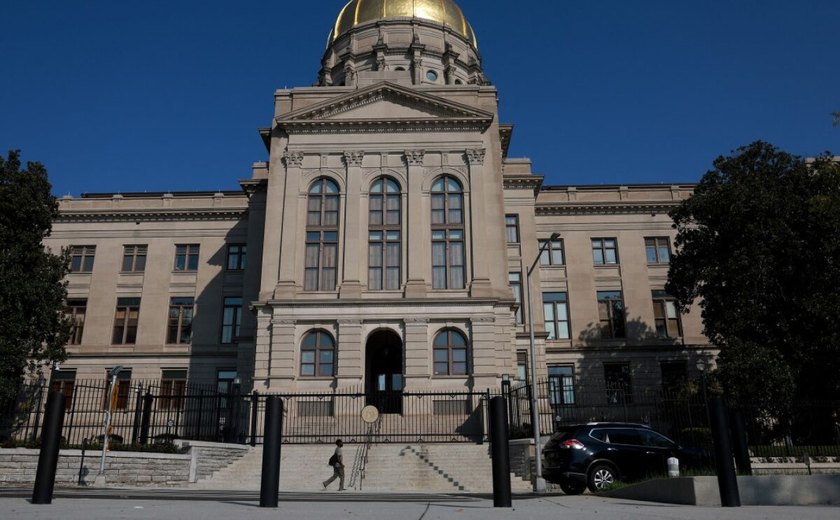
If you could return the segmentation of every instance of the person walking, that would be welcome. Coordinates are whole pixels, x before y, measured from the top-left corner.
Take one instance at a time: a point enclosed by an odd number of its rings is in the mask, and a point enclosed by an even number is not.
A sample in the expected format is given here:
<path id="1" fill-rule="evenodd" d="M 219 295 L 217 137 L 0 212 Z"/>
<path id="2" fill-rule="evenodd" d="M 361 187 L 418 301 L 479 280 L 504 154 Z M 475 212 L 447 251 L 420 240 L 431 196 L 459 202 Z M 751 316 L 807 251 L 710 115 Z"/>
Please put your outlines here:
<path id="1" fill-rule="evenodd" d="M 333 467 L 334 474 L 327 480 L 322 483 L 324 490 L 337 478 L 339 479 L 339 491 L 345 491 L 344 483 L 345 473 L 344 475 L 343 453 L 342 449 L 343 443 L 341 439 L 336 440 L 336 447 L 334 453 L 329 460 L 329 465 Z"/>

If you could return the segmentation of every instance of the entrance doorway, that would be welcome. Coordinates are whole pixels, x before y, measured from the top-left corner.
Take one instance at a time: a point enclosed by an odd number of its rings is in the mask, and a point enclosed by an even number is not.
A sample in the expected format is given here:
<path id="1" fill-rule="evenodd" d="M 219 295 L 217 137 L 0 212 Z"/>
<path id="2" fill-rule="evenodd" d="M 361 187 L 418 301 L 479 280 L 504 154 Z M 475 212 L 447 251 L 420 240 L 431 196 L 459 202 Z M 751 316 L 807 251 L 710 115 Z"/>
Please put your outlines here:
<path id="1" fill-rule="evenodd" d="M 374 333 L 368 339 L 366 347 L 366 401 L 368 405 L 376 406 L 381 413 L 398 414 L 402 412 L 403 368 L 402 343 L 401 338 L 394 331 L 382 330 Z"/>

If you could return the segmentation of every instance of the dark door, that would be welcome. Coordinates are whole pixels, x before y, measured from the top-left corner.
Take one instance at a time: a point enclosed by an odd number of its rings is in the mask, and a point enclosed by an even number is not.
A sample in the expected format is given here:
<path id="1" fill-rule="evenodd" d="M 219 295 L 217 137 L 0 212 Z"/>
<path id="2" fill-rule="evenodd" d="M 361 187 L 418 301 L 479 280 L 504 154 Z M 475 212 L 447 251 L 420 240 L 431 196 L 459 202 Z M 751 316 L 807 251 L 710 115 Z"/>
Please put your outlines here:
<path id="1" fill-rule="evenodd" d="M 380 331 L 372 334 L 367 343 L 366 354 L 366 386 L 367 404 L 376 406 L 381 413 L 402 413 L 403 368 L 402 351 L 402 342 L 398 335 L 390 331 Z"/>

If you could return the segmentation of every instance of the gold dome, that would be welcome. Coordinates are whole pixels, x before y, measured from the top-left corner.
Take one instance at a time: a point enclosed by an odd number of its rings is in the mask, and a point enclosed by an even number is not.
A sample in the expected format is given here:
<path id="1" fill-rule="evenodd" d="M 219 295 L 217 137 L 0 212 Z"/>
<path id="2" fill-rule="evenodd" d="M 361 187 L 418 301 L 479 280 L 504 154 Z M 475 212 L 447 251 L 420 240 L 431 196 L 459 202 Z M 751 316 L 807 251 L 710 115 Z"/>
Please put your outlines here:
<path id="1" fill-rule="evenodd" d="M 330 38 L 330 42 L 359 24 L 386 18 L 412 17 L 432 21 L 449 27 L 469 41 L 477 49 L 477 42 L 472 29 L 460 8 L 451 0 L 350 0 L 339 14 Z"/>

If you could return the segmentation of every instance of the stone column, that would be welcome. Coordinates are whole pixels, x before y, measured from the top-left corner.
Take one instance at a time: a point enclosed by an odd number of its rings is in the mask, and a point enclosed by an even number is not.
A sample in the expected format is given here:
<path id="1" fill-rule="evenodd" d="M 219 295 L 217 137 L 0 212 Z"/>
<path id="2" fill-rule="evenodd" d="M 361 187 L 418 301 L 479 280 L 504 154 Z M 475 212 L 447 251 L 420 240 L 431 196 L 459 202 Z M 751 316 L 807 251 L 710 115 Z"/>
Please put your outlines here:
<path id="1" fill-rule="evenodd" d="M 360 387 L 363 381 L 363 370 L 364 366 L 363 349 L 362 324 L 360 320 L 338 319 L 337 379 L 337 388 Z"/>
<path id="2" fill-rule="evenodd" d="M 299 185 L 304 157 L 304 152 L 286 151 L 284 158 L 286 165 L 286 185 L 284 189 L 284 198 L 282 202 L 282 213 L 279 220 L 267 220 L 265 225 L 267 232 L 279 225 L 281 234 L 279 271 L 274 297 L 279 299 L 284 298 L 292 298 L 296 291 L 296 280 L 302 277 L 302 269 L 298 269 L 296 251 L 298 246 L 303 243 L 299 235 L 298 210 L 300 192 Z M 278 201 L 269 198 L 268 203 L 269 207 L 278 205 Z M 274 277 L 274 273 L 268 273 L 264 271 L 264 275 L 269 274 Z M 267 219 L 275 216 L 267 215 Z"/>
<path id="3" fill-rule="evenodd" d="M 425 150 L 405 150 L 408 182 L 407 227 L 405 234 L 407 245 L 407 252 L 406 261 L 408 273 L 405 294 L 406 298 L 424 298 L 428 289 L 426 278 L 431 266 L 431 247 L 429 198 L 423 192 L 423 176 L 424 172 L 423 163 Z"/>
<path id="4" fill-rule="evenodd" d="M 470 293 L 472 297 L 492 296 L 492 290 L 488 260 L 494 256 L 492 252 L 485 249 L 494 241 L 487 235 L 485 204 L 486 199 L 490 194 L 484 190 L 485 177 L 483 171 L 484 167 L 485 149 L 466 149 L 466 156 L 469 167 L 470 189 L 470 210 L 468 226 L 470 231 L 471 272 Z"/>
<path id="5" fill-rule="evenodd" d="M 428 320 L 424 318 L 406 318 L 404 322 L 405 328 L 405 342 L 404 346 L 405 364 L 405 389 L 409 391 L 426 388 L 431 375 L 431 348 L 429 339 Z"/>
<path id="6" fill-rule="evenodd" d="M 347 184 L 345 202 L 343 247 L 340 255 L 343 260 L 342 279 L 339 292 L 341 298 L 361 298 L 360 270 L 366 263 L 359 260 L 367 257 L 362 246 L 363 240 L 360 227 L 361 209 L 361 192 L 363 151 L 344 151 L 344 159 L 347 170 Z"/>

